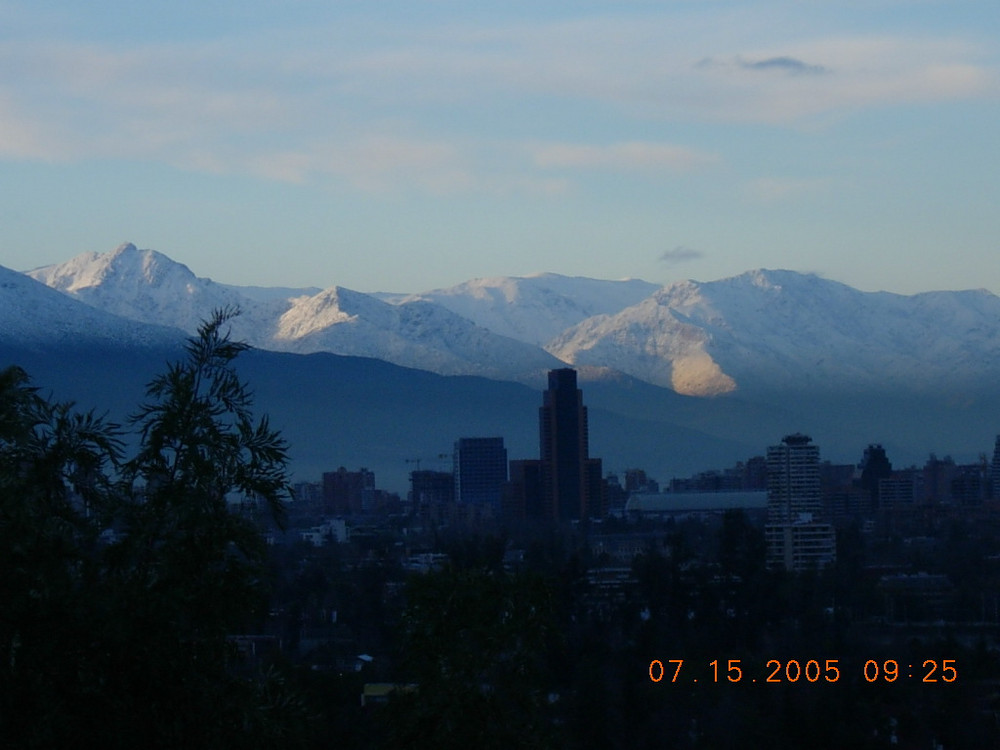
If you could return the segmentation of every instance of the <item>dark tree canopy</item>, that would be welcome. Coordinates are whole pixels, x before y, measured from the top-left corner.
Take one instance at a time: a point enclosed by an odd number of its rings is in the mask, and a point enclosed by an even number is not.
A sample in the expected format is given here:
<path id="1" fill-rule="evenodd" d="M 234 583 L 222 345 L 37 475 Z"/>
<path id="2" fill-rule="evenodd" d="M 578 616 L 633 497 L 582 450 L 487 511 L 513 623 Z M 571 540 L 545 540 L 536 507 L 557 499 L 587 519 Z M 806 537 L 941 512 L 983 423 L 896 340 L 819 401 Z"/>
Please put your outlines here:
<path id="1" fill-rule="evenodd" d="M 274 700 L 277 681 L 239 676 L 227 636 L 251 624 L 263 597 L 264 543 L 250 511 L 260 506 L 281 519 L 288 490 L 285 441 L 263 418 L 254 419 L 251 394 L 232 364 L 247 345 L 231 341 L 225 329 L 236 310 L 216 312 L 188 343 L 186 357 L 151 382 L 132 424 L 139 436 L 134 456 L 125 457 L 122 429 L 105 419 L 41 397 L 20 367 L 0 371 L 0 598 L 0 735 L 14 747 L 73 747 L 83 742 L 111 747 L 251 747 L 290 742 L 293 722 L 279 713 L 293 711 L 294 701 Z"/>

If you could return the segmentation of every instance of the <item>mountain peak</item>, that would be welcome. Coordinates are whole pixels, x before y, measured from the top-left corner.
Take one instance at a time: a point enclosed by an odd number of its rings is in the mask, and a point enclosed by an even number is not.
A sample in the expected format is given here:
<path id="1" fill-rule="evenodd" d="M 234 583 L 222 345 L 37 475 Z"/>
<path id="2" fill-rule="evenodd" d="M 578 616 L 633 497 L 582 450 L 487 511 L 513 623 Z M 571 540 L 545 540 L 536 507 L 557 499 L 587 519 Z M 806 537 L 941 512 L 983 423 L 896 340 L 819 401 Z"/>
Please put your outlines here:
<path id="1" fill-rule="evenodd" d="M 115 256 L 121 254 L 130 253 L 134 253 L 138 251 L 137 247 L 131 242 L 126 242 L 121 244 L 112 251 L 109 255 Z"/>
<path id="2" fill-rule="evenodd" d="M 57 290 L 76 295 L 86 290 L 111 285 L 118 287 L 127 286 L 134 289 L 144 285 L 160 286 L 172 279 L 174 283 L 187 284 L 198 280 L 188 267 L 171 259 L 166 255 L 150 249 L 138 249 L 132 242 L 120 244 L 114 251 L 105 253 L 87 252 L 74 257 L 64 263 L 41 267 L 28 272 L 29 276 Z"/>
<path id="3" fill-rule="evenodd" d="M 815 273 L 807 273 L 783 269 L 758 268 L 721 280 L 717 283 L 766 289 L 781 290 L 783 286 L 788 285 L 807 283 L 824 280 Z"/>
<path id="4" fill-rule="evenodd" d="M 28 276 L 93 307 L 134 320 L 157 324 L 167 321 L 192 334 L 212 310 L 232 304 L 242 307 L 242 300 L 238 294 L 196 276 L 187 266 L 151 249 L 139 249 L 130 241 L 106 253 L 86 252 L 60 264 L 43 267 L 27 272 Z"/>

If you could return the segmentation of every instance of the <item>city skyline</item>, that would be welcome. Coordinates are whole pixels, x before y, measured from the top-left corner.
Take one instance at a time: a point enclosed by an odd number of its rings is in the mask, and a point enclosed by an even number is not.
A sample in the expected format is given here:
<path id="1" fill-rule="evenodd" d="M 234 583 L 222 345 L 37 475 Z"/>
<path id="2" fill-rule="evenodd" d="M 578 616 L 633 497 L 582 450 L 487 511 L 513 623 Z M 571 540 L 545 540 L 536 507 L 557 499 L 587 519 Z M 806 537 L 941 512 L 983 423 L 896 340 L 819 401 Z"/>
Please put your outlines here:
<path id="1" fill-rule="evenodd" d="M 452 3 L 356 5 L 303 2 L 250 6 L 225 2 L 208 7 L 132 6 L 113 0 L 84 8 L 59 0 L 43 3 L 0 2 L 0 247 L 0 264 L 20 271 L 131 242 L 166 253 L 206 276 L 251 285 L 342 286 L 363 291 L 409 291 L 445 287 L 476 277 L 528 275 L 545 271 L 596 278 L 642 278 L 659 284 L 689 278 L 707 281 L 762 267 L 814 272 L 862 289 L 900 292 L 976 288 L 1000 291 L 1000 273 L 992 270 L 1000 221 L 992 208 L 1000 171 L 992 130 L 1000 105 L 998 13 L 988 2 L 787 3 L 773 2 L 523 4 L 472 8 Z"/>

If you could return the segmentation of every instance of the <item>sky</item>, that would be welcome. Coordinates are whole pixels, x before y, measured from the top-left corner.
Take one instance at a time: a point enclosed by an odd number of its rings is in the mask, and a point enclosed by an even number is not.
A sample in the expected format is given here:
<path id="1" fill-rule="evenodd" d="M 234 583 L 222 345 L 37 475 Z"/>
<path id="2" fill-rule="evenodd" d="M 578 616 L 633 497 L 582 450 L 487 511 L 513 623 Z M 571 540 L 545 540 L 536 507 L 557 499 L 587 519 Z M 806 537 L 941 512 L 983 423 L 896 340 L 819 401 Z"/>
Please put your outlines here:
<path id="1" fill-rule="evenodd" d="M 812 272 L 865 290 L 1000 289 L 1000 5 L 994 0 L 720 1 L 704 0 L 531 2 L 208 0 L 198 3 L 121 0 L 0 0 L 0 264 L 20 271 L 132 242 L 185 263 L 199 276 L 246 285 L 345 287 L 362 291 L 418 292 L 484 277 L 552 272 L 606 279 L 715 280 L 760 267 Z"/>

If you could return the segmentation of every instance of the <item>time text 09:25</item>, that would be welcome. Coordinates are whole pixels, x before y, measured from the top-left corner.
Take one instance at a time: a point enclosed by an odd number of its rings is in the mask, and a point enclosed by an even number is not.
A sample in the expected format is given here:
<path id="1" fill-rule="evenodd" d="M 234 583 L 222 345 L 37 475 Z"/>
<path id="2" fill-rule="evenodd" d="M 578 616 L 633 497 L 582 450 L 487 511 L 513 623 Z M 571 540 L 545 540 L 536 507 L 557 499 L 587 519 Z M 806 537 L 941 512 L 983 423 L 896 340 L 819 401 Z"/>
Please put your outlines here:
<path id="1" fill-rule="evenodd" d="M 763 668 L 748 664 L 739 659 L 713 660 L 706 665 L 686 666 L 684 659 L 654 660 L 649 664 L 649 679 L 655 683 L 703 682 L 823 683 L 837 683 L 845 674 L 839 659 L 780 660 L 774 659 L 768 660 Z M 955 683 L 958 677 L 956 659 L 927 659 L 910 663 L 893 659 L 881 660 L 870 659 L 857 667 L 867 682 L 919 681 L 926 683 Z"/>

